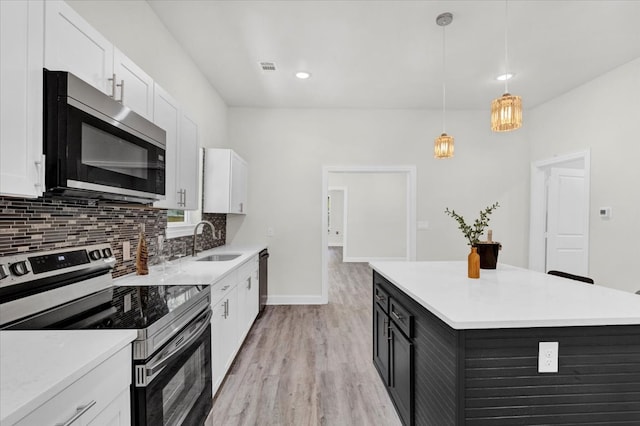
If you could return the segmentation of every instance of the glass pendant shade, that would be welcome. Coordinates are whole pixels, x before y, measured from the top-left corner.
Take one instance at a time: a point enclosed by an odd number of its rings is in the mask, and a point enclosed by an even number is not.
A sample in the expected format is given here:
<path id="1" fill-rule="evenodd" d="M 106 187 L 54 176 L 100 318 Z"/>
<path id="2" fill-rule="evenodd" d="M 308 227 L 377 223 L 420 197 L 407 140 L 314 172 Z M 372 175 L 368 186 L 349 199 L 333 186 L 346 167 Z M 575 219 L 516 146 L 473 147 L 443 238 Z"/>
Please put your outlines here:
<path id="1" fill-rule="evenodd" d="M 521 97 L 505 93 L 499 98 L 493 99 L 491 107 L 491 130 L 497 132 L 503 132 L 515 130 L 522 126 L 522 104 Z"/>
<path id="2" fill-rule="evenodd" d="M 440 159 L 445 158 L 449 158 L 453 157 L 454 153 L 454 137 L 450 136 L 443 132 L 439 137 L 435 139 L 434 148 L 434 157 Z"/>

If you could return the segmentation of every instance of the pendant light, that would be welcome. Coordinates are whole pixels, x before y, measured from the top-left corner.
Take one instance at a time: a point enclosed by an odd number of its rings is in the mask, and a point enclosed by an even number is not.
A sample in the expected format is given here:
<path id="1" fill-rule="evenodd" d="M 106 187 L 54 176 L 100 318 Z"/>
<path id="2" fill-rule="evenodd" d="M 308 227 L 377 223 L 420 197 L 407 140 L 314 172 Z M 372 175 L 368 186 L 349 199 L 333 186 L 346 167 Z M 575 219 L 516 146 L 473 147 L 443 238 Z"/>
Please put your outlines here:
<path id="1" fill-rule="evenodd" d="M 511 95 L 508 90 L 508 82 L 509 78 L 505 78 L 505 93 L 499 98 L 493 99 L 491 107 L 491 129 L 495 132 L 503 132 L 515 130 L 522 126 L 522 102 L 520 97 Z M 507 36 L 508 20 L 508 1 L 505 0 L 505 33 L 504 37 L 505 43 L 505 71 L 504 75 L 507 76 L 509 72 L 508 61 L 508 40 Z"/>
<path id="2" fill-rule="evenodd" d="M 443 31 L 442 44 L 442 92 L 443 100 L 442 104 L 443 108 L 442 115 L 443 124 L 442 126 L 443 130 L 441 135 L 435 139 L 434 148 L 434 157 L 440 159 L 453 157 L 454 153 L 454 138 L 446 133 L 445 129 L 446 119 L 446 86 L 445 82 L 446 78 L 445 57 L 445 27 L 451 23 L 453 19 L 453 15 L 447 12 L 439 15 L 436 19 L 436 23 L 441 26 Z"/>

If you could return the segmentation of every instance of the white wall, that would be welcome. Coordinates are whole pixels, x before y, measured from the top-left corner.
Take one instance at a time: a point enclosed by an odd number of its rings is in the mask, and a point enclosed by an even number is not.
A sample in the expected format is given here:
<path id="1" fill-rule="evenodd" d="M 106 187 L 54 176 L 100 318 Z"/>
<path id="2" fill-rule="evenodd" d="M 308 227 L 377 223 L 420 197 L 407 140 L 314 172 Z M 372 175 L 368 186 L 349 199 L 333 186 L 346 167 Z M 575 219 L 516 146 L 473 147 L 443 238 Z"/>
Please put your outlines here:
<path id="1" fill-rule="evenodd" d="M 348 188 L 347 207 L 346 245 L 343 254 L 346 262 L 355 261 L 359 262 L 388 259 L 406 259 L 408 255 L 407 250 L 407 173 L 351 173 L 331 172 L 328 178 L 329 186 L 342 186 Z"/>
<path id="2" fill-rule="evenodd" d="M 248 161 L 250 171 L 249 190 L 250 216 L 228 218 L 228 236 L 234 243 L 267 242 L 270 252 L 270 296 L 321 295 L 321 260 L 322 214 L 322 166 L 343 165 L 417 165 L 417 219 L 429 221 L 429 229 L 417 233 L 417 260 L 465 260 L 469 250 L 454 221 L 443 213 L 445 207 L 454 208 L 473 220 L 484 207 L 496 201 L 503 206 L 491 217 L 495 240 L 503 243 L 499 261 L 526 267 L 528 245 L 529 149 L 522 131 L 499 134 L 490 132 L 489 103 L 486 111 L 448 111 L 448 132 L 456 138 L 456 158 L 449 160 L 433 159 L 433 140 L 442 132 L 440 112 L 419 110 L 358 110 L 229 108 L 229 138 L 232 148 Z M 269 226 L 274 228 L 275 236 L 267 238 L 266 231 Z"/>
<path id="3" fill-rule="evenodd" d="M 599 284 L 634 292 L 640 289 L 640 279 L 635 269 L 640 231 L 638 225 L 640 218 L 640 191 L 637 186 L 640 181 L 640 168 L 637 163 L 640 158 L 640 58 L 639 58 L 528 112 L 526 125 L 528 139 L 531 146 L 531 159 L 535 161 L 584 150 L 591 149 L 590 265 L 589 274 Z M 598 215 L 598 207 L 612 207 L 612 219 L 603 221 Z"/>
<path id="4" fill-rule="evenodd" d="M 95 28 L 138 65 L 175 98 L 198 124 L 199 140 L 200 145 L 206 147 L 225 147 L 227 142 L 227 106 L 192 60 L 168 31 L 146 1 L 135 0 L 123 1 L 100 0 L 100 1 L 71 0 L 66 1 Z"/>

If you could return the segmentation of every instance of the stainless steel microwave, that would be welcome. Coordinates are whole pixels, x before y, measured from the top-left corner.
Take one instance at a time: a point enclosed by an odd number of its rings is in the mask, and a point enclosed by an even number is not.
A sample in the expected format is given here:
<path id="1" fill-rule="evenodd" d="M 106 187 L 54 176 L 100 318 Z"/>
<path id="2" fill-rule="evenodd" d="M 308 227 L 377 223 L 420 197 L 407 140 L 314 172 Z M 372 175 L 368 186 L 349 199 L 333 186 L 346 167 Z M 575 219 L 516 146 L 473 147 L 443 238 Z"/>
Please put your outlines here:
<path id="1" fill-rule="evenodd" d="M 64 196 L 142 203 L 149 203 L 165 198 L 165 174 L 166 132 L 162 129 L 70 73 L 62 71 L 51 71 L 44 69 L 44 150 L 46 161 L 45 179 L 47 192 Z"/>

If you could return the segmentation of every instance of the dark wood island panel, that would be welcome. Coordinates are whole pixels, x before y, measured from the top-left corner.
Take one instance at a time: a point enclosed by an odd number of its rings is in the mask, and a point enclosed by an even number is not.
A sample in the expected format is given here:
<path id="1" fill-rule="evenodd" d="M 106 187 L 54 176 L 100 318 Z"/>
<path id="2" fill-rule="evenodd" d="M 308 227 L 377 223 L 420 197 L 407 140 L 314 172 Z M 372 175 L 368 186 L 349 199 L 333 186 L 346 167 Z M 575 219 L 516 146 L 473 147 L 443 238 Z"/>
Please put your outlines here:
<path id="1" fill-rule="evenodd" d="M 375 299 L 376 288 L 380 289 L 412 316 L 412 337 L 408 336 L 413 348 L 412 381 L 406 383 L 412 399 L 412 411 L 400 416 L 405 424 L 442 426 L 449 425 L 461 426 L 568 425 L 640 425 L 640 325 L 480 329 L 460 330 L 453 329 L 374 270 L 374 308 L 381 303 Z M 540 341 L 559 341 L 559 373 L 538 373 L 538 345 Z M 374 327 L 394 326 L 394 317 L 389 309 L 387 321 L 374 321 Z M 392 372 L 384 372 L 378 363 L 378 369 L 388 389 L 403 383 L 389 383 L 385 377 L 393 377 Z M 374 329 L 374 344 L 381 344 L 380 338 L 389 333 Z M 398 393 L 390 391 L 391 399 L 399 407 L 393 396 Z M 387 363 L 391 369 L 394 363 Z"/>

